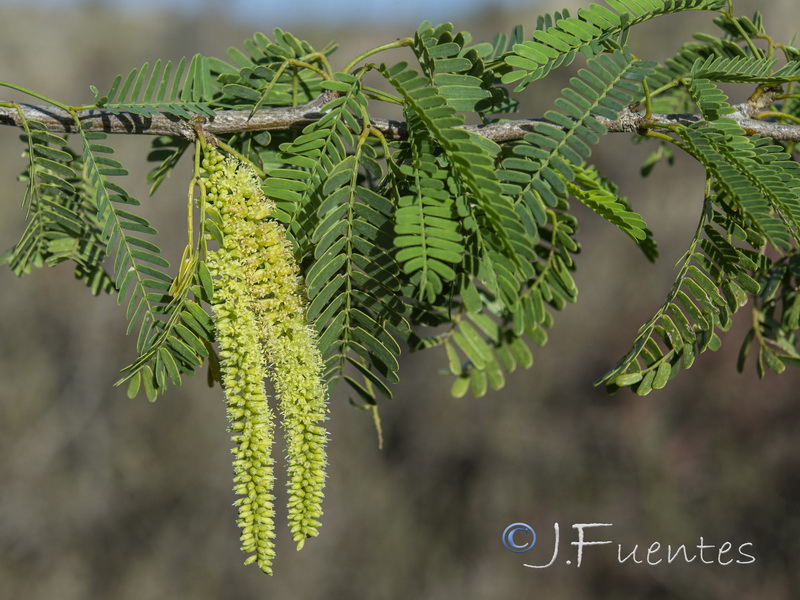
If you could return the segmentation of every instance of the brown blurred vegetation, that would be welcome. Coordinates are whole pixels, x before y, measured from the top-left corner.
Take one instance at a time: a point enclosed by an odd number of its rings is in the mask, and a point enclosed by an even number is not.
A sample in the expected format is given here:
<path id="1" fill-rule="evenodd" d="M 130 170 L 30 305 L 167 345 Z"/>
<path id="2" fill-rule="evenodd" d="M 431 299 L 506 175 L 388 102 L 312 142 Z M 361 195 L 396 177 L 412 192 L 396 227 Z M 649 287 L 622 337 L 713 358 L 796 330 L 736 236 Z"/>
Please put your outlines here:
<path id="1" fill-rule="evenodd" d="M 65 265 L 17 279 L 5 268 L 0 276 L 0 597 L 30 600 L 209 598 L 411 598 L 422 599 L 538 597 L 554 600 L 633 598 L 651 599 L 796 598 L 799 591 L 800 408 L 797 371 L 757 381 L 751 364 L 743 375 L 735 373 L 735 356 L 749 314 L 744 310 L 718 353 L 704 355 L 665 390 L 641 399 L 624 390 L 611 398 L 591 383 L 626 350 L 638 326 L 651 315 L 672 283 L 672 267 L 692 233 L 702 194 L 702 173 L 682 156 L 671 169 L 660 164 L 650 179 L 639 180 L 638 167 L 647 150 L 610 135 L 595 152 L 604 173 L 619 182 L 655 232 L 663 258 L 652 268 L 623 234 L 581 211 L 583 253 L 578 258 L 579 302 L 558 315 L 547 346 L 536 350 L 533 369 L 510 376 L 505 389 L 481 399 L 450 399 L 443 353 L 405 355 L 395 398 L 381 405 L 386 446 L 380 451 L 369 414 L 351 408 L 341 389 L 332 400 L 329 485 L 322 535 L 296 554 L 281 522 L 275 578 L 241 565 L 230 478 L 229 444 L 221 391 L 197 377 L 152 405 L 112 386 L 119 368 L 131 361 L 133 340 L 124 336 L 124 316 L 112 297 L 92 298 Z M 71 12 L 0 6 L 0 77 L 71 103 L 90 101 L 89 84 L 107 88 L 114 76 L 155 58 L 174 59 L 197 52 L 219 55 L 254 32 L 215 15 L 187 20 L 164 14 L 119 14 L 97 4 Z M 611 522 L 615 526 L 588 535 L 622 544 L 625 553 L 656 541 L 666 544 L 754 543 L 755 564 L 617 564 L 615 546 L 587 547 L 581 569 L 575 568 L 572 523 Z M 184 243 L 185 166 L 155 198 L 148 200 L 145 179 L 148 139 L 114 139 L 123 161 L 133 173 L 128 184 L 160 231 L 162 245 L 174 264 Z M 22 229 L 21 187 L 13 178 L 24 167 L 17 131 L 0 130 L 0 246 L 11 246 Z M 708 14 L 692 13 L 653 22 L 633 32 L 633 45 L 641 57 L 665 58 L 696 29 L 711 30 Z M 340 40 L 340 66 L 358 51 L 414 32 L 399 18 L 391 27 L 333 31 L 320 24 L 291 29 L 317 45 Z M 777 37 L 787 41 L 800 21 L 794 0 L 736 2 L 744 13 L 761 7 Z M 453 21 L 483 40 L 522 21 L 530 29 L 541 6 L 517 14 L 489 11 L 473 22 Z M 501 546 L 501 531 L 515 520 L 533 524 L 542 542 L 529 554 L 514 555 Z M 549 82 L 530 90 L 526 113 L 534 117 L 546 108 L 564 82 Z M 562 527 L 561 555 L 554 567 L 534 571 L 521 565 L 549 561 L 554 521 Z M 268 33 L 276 24 L 267 19 L 253 25 Z"/>

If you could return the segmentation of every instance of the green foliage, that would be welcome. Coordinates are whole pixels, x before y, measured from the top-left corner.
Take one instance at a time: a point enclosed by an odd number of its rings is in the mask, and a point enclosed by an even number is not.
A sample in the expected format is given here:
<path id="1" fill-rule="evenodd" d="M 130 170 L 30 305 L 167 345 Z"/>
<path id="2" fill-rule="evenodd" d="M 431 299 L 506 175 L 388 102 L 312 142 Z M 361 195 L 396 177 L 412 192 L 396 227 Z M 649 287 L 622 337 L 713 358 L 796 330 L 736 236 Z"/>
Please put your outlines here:
<path id="1" fill-rule="evenodd" d="M 507 65 L 520 68 L 503 76 L 503 83 L 520 82 L 514 91 L 521 91 L 529 84 L 546 76 L 555 68 L 571 64 L 580 52 L 590 58 L 601 52 L 619 47 L 631 26 L 666 14 L 688 10 L 713 10 L 723 8 L 725 0 L 671 0 L 665 1 L 607 0 L 611 10 L 595 3 L 579 11 L 577 17 L 570 17 L 568 11 L 540 18 L 537 29 L 533 34 L 533 39 L 514 45 L 513 50 L 505 59 Z"/>
<path id="2" fill-rule="evenodd" d="M 306 319 L 315 329 L 328 383 L 345 382 L 355 401 L 374 409 L 400 377 L 400 352 L 436 348 L 452 376 L 452 394 L 482 396 L 503 387 L 510 372 L 533 365 L 532 346 L 544 346 L 556 314 L 578 299 L 574 273 L 578 254 L 576 204 L 581 204 L 631 239 L 651 262 L 658 257 L 652 233 L 636 208 L 591 162 L 593 148 L 609 130 L 635 131 L 635 142 L 659 144 L 641 169 L 644 175 L 679 150 L 695 160 L 706 173 L 706 189 L 698 190 L 699 222 L 664 302 L 638 332 L 629 351 L 598 381 L 612 390 L 628 386 L 641 395 L 663 387 L 705 351 L 719 348 L 736 312 L 749 305 L 753 322 L 740 351 L 740 368 L 753 353 L 759 375 L 800 363 L 796 336 L 799 325 L 800 169 L 793 154 L 800 113 L 800 49 L 773 41 L 760 17 L 736 17 L 725 0 L 607 0 L 606 4 L 542 16 L 529 37 L 521 25 L 484 43 L 448 25 L 422 24 L 413 36 L 364 52 L 338 71 L 331 67 L 332 44 L 320 51 L 282 30 L 255 35 L 221 59 L 197 55 L 188 61 L 147 64 L 115 79 L 105 95 L 94 89 L 94 109 L 131 119 L 134 134 L 162 115 L 188 122 L 186 137 L 161 136 L 154 139 L 148 180 L 154 193 L 191 147 L 195 161 L 189 196 L 188 243 L 175 273 L 161 255 L 155 231 L 137 211 L 138 203 L 120 184 L 127 171 L 114 157 L 98 119 L 86 119 L 81 108 L 50 102 L 74 121 L 72 139 L 27 116 L 21 105 L 3 103 L 24 130 L 27 225 L 18 243 L 1 257 L 17 275 L 70 260 L 93 293 L 114 292 L 125 303 L 130 332 L 136 332 L 135 357 L 122 376 L 132 397 L 142 390 L 151 401 L 206 363 L 210 381 L 220 380 L 213 319 L 209 316 L 216 280 L 207 267 L 208 257 L 229 233 L 203 182 L 198 142 L 216 144 L 260 172 L 262 191 L 276 207 L 269 217 L 284 227 L 309 302 Z M 639 23 L 681 11 L 712 11 L 719 35 L 698 34 L 662 63 L 648 62 L 634 55 L 627 41 Z M 579 61 L 580 67 L 543 117 L 517 125 L 524 133 L 496 138 L 492 128 L 519 109 L 522 91 L 559 68 Z M 403 47 L 411 50 L 407 62 L 366 62 L 370 56 Z M 754 134 L 755 125 L 741 117 L 774 121 L 774 140 Z M 400 125 L 374 118 L 376 104 L 395 109 Z M 727 95 L 737 85 L 751 93 L 745 105 L 731 105 Z M 262 128 L 252 124 L 254 115 L 278 114 L 284 119 Z M 240 126 L 213 129 L 228 118 Z"/>
<path id="3" fill-rule="evenodd" d="M 306 42 L 295 38 L 292 34 L 276 28 L 273 33 L 274 41 L 262 33 L 256 33 L 252 39 L 244 40 L 243 49 L 233 47 L 228 50 L 228 56 L 233 64 L 217 59 L 210 59 L 213 70 L 218 73 L 223 95 L 218 104 L 240 107 L 250 106 L 254 111 L 263 106 L 277 106 L 294 105 L 310 101 L 319 93 L 321 78 L 318 72 L 306 68 L 312 63 L 320 63 L 323 67 L 327 66 L 326 56 L 334 50 L 336 46 L 330 46 L 318 53 Z"/>
<path id="4" fill-rule="evenodd" d="M 163 64 L 159 58 L 150 70 L 147 62 L 140 68 L 131 70 L 124 80 L 121 75 L 116 77 L 109 91 L 102 96 L 93 85 L 91 90 L 95 93 L 94 103 L 97 107 L 105 108 L 113 113 L 126 112 L 148 117 L 161 112 L 188 119 L 194 114 L 202 114 L 213 116 L 214 112 L 209 106 L 208 100 L 212 96 L 217 85 L 208 68 L 206 59 L 200 55 L 195 55 L 186 71 L 186 58 L 181 59 L 173 72 L 173 65 L 170 60 Z"/>
<path id="5" fill-rule="evenodd" d="M 720 198 L 708 197 L 706 201 L 700 224 L 687 252 L 681 261 L 678 275 L 664 303 L 652 318 L 641 328 L 632 348 L 600 381 L 605 382 L 610 390 L 629 385 L 640 395 L 647 395 L 651 390 L 663 388 L 679 369 L 691 367 L 697 355 L 709 349 L 716 350 L 722 345 L 716 330 L 726 331 L 731 326 L 731 316 L 747 302 L 746 292 L 757 293 L 760 286 L 749 274 L 768 266 L 768 259 L 760 254 L 734 245 L 729 238 L 733 235 L 746 233 L 740 223 L 715 210 L 715 205 L 720 205 Z"/>
<path id="6" fill-rule="evenodd" d="M 596 169 L 590 166 L 577 167 L 572 165 L 576 180 L 567 185 L 570 194 L 589 208 L 631 237 L 640 247 L 649 260 L 654 261 L 658 256 L 655 242 L 652 237 L 652 233 L 640 215 L 632 209 L 629 202 L 626 198 L 619 196 L 617 186 L 600 176 Z"/>
<path id="7" fill-rule="evenodd" d="M 28 223 L 19 242 L 3 256 L 16 275 L 29 272 L 32 267 L 51 266 L 70 259 L 76 266 L 75 275 L 86 283 L 94 294 L 112 291 L 114 282 L 102 266 L 106 253 L 102 230 L 96 218 L 96 211 L 91 199 L 85 193 L 83 180 L 79 174 L 82 170 L 82 159 L 68 148 L 66 139 L 45 129 L 42 123 L 35 121 L 23 121 L 29 166 L 21 178 L 27 182 L 23 203 L 28 217 Z"/>
<path id="8" fill-rule="evenodd" d="M 148 399 L 153 400 L 165 389 L 169 380 L 176 385 L 180 385 L 181 373 L 191 373 L 209 355 L 206 346 L 212 339 L 207 315 L 192 316 L 190 311 L 186 315 L 194 330 L 182 322 L 181 311 L 188 310 L 186 291 L 179 288 L 180 281 L 174 279 L 164 271 L 170 265 L 160 254 L 159 246 L 141 236 L 158 233 L 144 218 L 128 210 L 139 205 L 139 201 L 129 196 L 124 189 L 110 181 L 108 177 L 128 174 L 119 162 L 108 156 L 114 150 L 97 142 L 107 139 L 105 134 L 96 132 L 81 132 L 86 191 L 96 209 L 96 216 L 109 259 L 113 262 L 113 277 L 119 304 L 126 302 L 126 315 L 129 322 L 127 334 L 138 328 L 136 347 L 139 359 L 126 370 L 125 380 L 130 379 L 129 395 L 135 395 L 141 384 Z"/>
<path id="9" fill-rule="evenodd" d="M 376 50 L 409 45 L 417 63 L 350 64 L 347 72 L 334 72 L 329 63 L 335 44 L 319 51 L 287 32 L 257 33 L 222 59 L 197 55 L 189 61 L 148 63 L 116 78 L 104 95 L 94 88 L 96 108 L 148 118 L 164 113 L 202 126 L 203 119 L 226 109 L 261 110 L 302 105 L 327 93 L 320 115 L 300 130 L 236 131 L 219 139 L 264 172 L 263 190 L 277 205 L 273 216 L 285 226 L 305 282 L 309 319 L 316 327 L 329 381 L 345 380 L 357 399 L 374 405 L 399 378 L 399 356 L 404 345 L 414 350 L 443 345 L 457 395 L 502 388 L 507 373 L 533 362 L 528 343 L 544 344 L 555 314 L 578 297 L 574 279 L 577 223 L 570 203 L 577 201 L 631 238 L 651 261 L 659 256 L 650 229 L 629 200 L 588 161 L 611 122 L 637 103 L 699 112 L 701 120 L 675 123 L 657 132 L 661 145 L 642 170 L 646 173 L 674 147 L 689 153 L 706 169 L 710 182 L 700 227 L 665 304 L 640 333 L 632 349 L 602 381 L 614 386 L 631 382 L 640 393 L 665 382 L 666 364 L 689 366 L 695 353 L 717 345 L 717 337 L 748 292 L 757 293 L 763 282 L 784 281 L 759 298 L 763 327 L 753 329 L 752 339 L 764 340 L 762 355 L 790 357 L 792 319 L 776 309 L 790 289 L 792 257 L 798 238 L 797 164 L 784 146 L 748 134 L 731 118 L 737 111 L 717 84 L 755 84 L 754 102 L 777 86 L 795 86 L 800 72 L 800 50 L 771 42 L 760 17 L 735 17 L 722 0 L 616 0 L 540 17 L 529 39 L 520 25 L 488 42 L 473 42 L 471 34 L 424 22 L 412 37 Z M 82 150 L 70 151 L 68 140 L 34 120 L 23 120 L 29 160 L 25 206 L 29 219 L 21 240 L 3 258 L 17 274 L 70 259 L 94 293 L 116 290 L 136 337 L 137 358 L 123 373 L 131 395 L 142 389 L 151 400 L 210 359 L 210 380 L 217 379 L 213 325 L 206 309 L 213 290 L 205 262 L 206 244 L 222 240 L 221 220 L 200 194 L 192 202 L 202 218 L 199 240 L 192 233 L 177 274 L 169 274 L 150 225 L 134 211 L 138 203 L 113 178 L 127 174 L 98 133 L 74 113 Z M 514 82 L 518 91 L 582 56 L 584 63 L 548 112 L 521 137 L 500 145 L 463 126 L 472 122 L 488 124 L 520 103 L 503 85 Z M 698 34 L 661 65 L 634 58 L 626 42 L 637 23 L 687 10 L 717 11 L 718 36 Z M 177 136 L 154 140 L 149 178 L 154 193 L 192 144 Z M 375 101 L 400 105 L 406 129 L 400 139 L 387 138 L 370 117 Z M 363 77 L 376 69 L 394 92 L 390 94 L 364 85 Z M 792 97 L 771 107 L 791 118 L 800 108 Z M 729 241 L 732 226 L 745 234 L 747 250 Z M 777 260 L 764 254 L 764 241 L 780 254 Z"/>
<path id="10" fill-rule="evenodd" d="M 796 191 L 791 186 L 797 173 L 797 164 L 775 146 L 762 144 L 744 136 L 744 132 L 732 120 L 718 120 L 714 129 L 700 125 L 682 128 L 679 133 L 685 144 L 685 149 L 701 162 L 713 178 L 715 186 L 726 193 L 729 202 L 745 216 L 746 224 L 760 233 L 779 250 L 788 250 L 791 246 L 793 236 L 797 242 L 797 217 L 800 213 Z"/>

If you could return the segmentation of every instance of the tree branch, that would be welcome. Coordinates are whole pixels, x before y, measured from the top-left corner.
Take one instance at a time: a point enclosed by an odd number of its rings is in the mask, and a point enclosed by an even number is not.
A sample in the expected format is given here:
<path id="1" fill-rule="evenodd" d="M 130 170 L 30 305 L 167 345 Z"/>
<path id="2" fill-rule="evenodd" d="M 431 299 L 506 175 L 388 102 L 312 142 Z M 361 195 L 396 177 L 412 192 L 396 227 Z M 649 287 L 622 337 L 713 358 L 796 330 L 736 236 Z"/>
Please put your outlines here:
<path id="1" fill-rule="evenodd" d="M 85 131 L 100 131 L 116 134 L 164 135 L 183 137 L 190 140 L 196 139 L 196 128 L 200 127 L 207 134 L 223 134 L 237 132 L 272 131 L 301 128 L 321 118 L 323 106 L 335 96 L 335 92 L 326 92 L 307 104 L 296 107 L 267 108 L 256 111 L 252 116 L 248 110 L 220 110 L 212 117 L 198 116 L 190 121 L 167 113 L 157 113 L 148 117 L 136 113 L 112 111 L 108 109 L 92 109 L 77 111 L 77 116 Z M 643 113 L 625 109 L 616 120 L 598 116 L 594 117 L 611 132 L 635 132 L 651 128 L 665 128 L 675 124 L 690 124 L 703 119 L 697 114 L 653 114 L 648 117 Z M 756 119 L 756 107 L 750 104 L 736 105 L 736 112 L 725 116 L 734 119 L 748 135 L 759 135 L 782 141 L 800 141 L 800 125 L 786 124 Z M 523 119 L 480 125 L 466 125 L 462 127 L 498 143 L 516 140 L 533 130 L 534 125 L 545 119 Z M 55 107 L 21 104 L 20 107 L 25 119 L 39 121 L 49 130 L 57 132 L 75 132 L 74 118 L 70 113 Z M 376 119 L 371 121 L 372 126 L 389 139 L 403 139 L 406 135 L 406 124 L 401 121 Z M 22 121 L 16 107 L 0 107 L 0 125 L 22 127 Z"/>

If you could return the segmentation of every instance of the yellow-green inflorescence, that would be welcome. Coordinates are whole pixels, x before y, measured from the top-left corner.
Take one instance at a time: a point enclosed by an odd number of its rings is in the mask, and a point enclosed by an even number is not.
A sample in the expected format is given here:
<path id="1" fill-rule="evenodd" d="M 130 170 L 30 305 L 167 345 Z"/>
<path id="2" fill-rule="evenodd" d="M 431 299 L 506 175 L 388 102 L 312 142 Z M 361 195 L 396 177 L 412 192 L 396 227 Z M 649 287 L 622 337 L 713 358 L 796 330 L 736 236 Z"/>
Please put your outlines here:
<path id="1" fill-rule="evenodd" d="M 263 571 L 270 573 L 274 554 L 273 461 L 271 457 L 274 422 L 264 385 L 265 375 L 271 377 L 277 394 L 287 446 L 289 505 L 289 526 L 299 550 L 307 537 L 317 536 L 326 470 L 326 432 L 322 425 L 327 417 L 327 388 L 322 378 L 323 364 L 317 345 L 316 332 L 306 320 L 306 301 L 290 243 L 282 226 L 269 218 L 275 205 L 260 189 L 258 177 L 252 167 L 232 157 L 225 158 L 217 149 L 206 143 L 203 162 L 206 203 L 220 214 L 224 242 L 219 249 L 208 254 L 207 264 L 214 279 L 213 305 L 223 380 L 233 441 L 235 483 L 243 552 L 250 554 L 246 563 L 256 562 Z"/>

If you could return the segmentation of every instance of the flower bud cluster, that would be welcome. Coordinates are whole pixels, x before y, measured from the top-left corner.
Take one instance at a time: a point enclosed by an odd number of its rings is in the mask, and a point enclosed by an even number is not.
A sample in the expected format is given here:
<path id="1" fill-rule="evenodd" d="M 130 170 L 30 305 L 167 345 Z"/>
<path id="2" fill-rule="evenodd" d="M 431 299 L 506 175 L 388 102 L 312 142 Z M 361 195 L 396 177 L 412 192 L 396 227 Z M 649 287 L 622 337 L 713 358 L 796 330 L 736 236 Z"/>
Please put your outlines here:
<path id="1" fill-rule="evenodd" d="M 306 320 L 306 302 L 291 247 L 281 224 L 267 218 L 276 206 L 263 194 L 254 170 L 236 159 L 226 158 L 212 146 L 206 144 L 203 163 L 206 203 L 220 214 L 223 241 L 219 249 L 208 254 L 207 265 L 214 279 L 213 305 L 222 372 L 234 449 L 234 472 L 243 552 L 253 553 L 246 562 L 256 562 L 268 574 L 274 557 L 273 462 L 270 454 L 275 426 L 263 382 L 268 375 L 274 383 L 286 437 L 289 480 L 289 525 L 299 550 L 307 537 L 317 536 L 325 481 L 326 453 L 326 433 L 321 424 L 327 417 L 327 389 L 315 331 Z"/>

